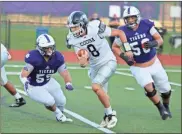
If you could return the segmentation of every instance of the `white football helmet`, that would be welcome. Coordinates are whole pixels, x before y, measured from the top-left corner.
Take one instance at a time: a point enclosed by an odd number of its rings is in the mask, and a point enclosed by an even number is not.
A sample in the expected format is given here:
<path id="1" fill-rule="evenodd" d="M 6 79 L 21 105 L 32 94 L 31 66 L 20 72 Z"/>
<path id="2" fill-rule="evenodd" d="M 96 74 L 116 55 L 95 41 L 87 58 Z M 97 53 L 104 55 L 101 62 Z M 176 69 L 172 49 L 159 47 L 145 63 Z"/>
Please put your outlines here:
<path id="1" fill-rule="evenodd" d="M 36 49 L 42 54 L 40 55 L 46 56 L 50 56 L 54 53 L 56 48 L 54 39 L 53 38 L 53 37 L 47 34 L 43 34 L 39 35 L 36 41 Z M 51 51 L 49 49 L 50 47 Z"/>
<path id="2" fill-rule="evenodd" d="M 130 6 L 124 10 L 123 14 L 123 18 L 125 23 L 129 28 L 133 28 L 134 27 L 138 24 L 139 24 L 141 19 L 140 15 L 140 11 L 135 7 L 134 6 Z M 127 20 L 128 17 L 132 17 L 130 16 L 136 16 L 137 19 L 136 20 L 134 23 L 128 23 Z"/>

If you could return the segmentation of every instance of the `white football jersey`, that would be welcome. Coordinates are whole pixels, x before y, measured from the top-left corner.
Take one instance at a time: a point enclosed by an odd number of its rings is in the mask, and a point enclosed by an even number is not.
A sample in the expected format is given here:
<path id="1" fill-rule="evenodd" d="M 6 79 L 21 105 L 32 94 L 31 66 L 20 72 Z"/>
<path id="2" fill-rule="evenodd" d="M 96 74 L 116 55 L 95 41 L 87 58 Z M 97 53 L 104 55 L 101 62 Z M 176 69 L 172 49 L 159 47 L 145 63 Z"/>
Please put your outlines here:
<path id="1" fill-rule="evenodd" d="M 76 54 L 81 49 L 87 49 L 89 53 L 89 63 L 91 67 L 94 67 L 102 65 L 106 63 L 110 60 L 115 60 L 116 62 L 116 58 L 111 50 L 111 49 L 108 42 L 104 37 L 111 36 L 111 28 L 102 23 L 98 20 L 94 20 L 94 21 L 89 22 L 87 28 L 87 33 L 85 36 L 77 38 L 75 37 L 70 33 L 67 36 L 67 43 L 73 46 Z"/>
<path id="2" fill-rule="evenodd" d="M 1 46 L 1 69 L 3 67 L 8 60 L 8 52 L 6 48 L 2 43 Z"/>
<path id="3" fill-rule="evenodd" d="M 6 52 L 7 52 L 7 51 L 6 47 L 2 44 L 1 45 L 1 53 Z"/>
<path id="4" fill-rule="evenodd" d="M 7 53 L 8 55 L 8 59 L 11 59 L 11 56 L 6 47 L 1 43 L 1 54 L 3 53 Z M 2 57 L 3 56 L 1 56 L 1 57 Z"/>

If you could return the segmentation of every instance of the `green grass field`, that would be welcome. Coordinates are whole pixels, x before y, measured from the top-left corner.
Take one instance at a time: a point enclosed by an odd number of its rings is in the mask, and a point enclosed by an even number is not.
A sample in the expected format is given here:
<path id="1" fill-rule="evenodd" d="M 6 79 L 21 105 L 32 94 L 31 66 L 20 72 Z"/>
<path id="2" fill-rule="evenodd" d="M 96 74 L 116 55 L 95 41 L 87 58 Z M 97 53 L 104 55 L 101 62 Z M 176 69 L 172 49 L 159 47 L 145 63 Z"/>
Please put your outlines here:
<path id="1" fill-rule="evenodd" d="M 10 39 L 11 45 L 11 49 L 22 50 L 29 50 L 34 49 L 35 45 L 36 34 L 36 30 L 37 26 L 33 26 L 20 24 L 13 24 L 11 27 L 11 41 Z M 49 30 L 49 32 L 55 39 L 57 47 L 57 50 L 64 51 L 72 51 L 72 48 L 71 50 L 66 48 L 65 41 L 68 30 L 66 27 L 50 27 Z M 169 39 L 172 34 L 181 34 L 179 33 L 174 33 L 168 32 L 164 37 L 164 49 L 163 54 L 180 54 L 181 56 L 181 47 L 177 48 L 178 49 L 173 49 L 169 43 Z M 5 39 L 5 26 L 3 25 L 2 24 L 1 39 L 4 43 Z"/>
<path id="2" fill-rule="evenodd" d="M 171 105 L 171 109 L 173 116 L 173 118 L 165 121 L 161 120 L 158 112 L 154 105 L 152 104 L 144 94 L 144 90 L 137 84 L 133 77 L 115 74 L 110 80 L 109 87 L 109 93 L 111 101 L 112 107 L 117 111 L 118 123 L 116 127 L 110 130 L 117 133 L 181 133 L 181 87 L 172 85 L 173 93 L 172 91 Z M 18 108 L 11 108 L 7 107 L 14 101 L 14 99 L 3 87 L 1 90 L 1 131 L 3 133 L 105 133 L 96 128 L 84 123 L 77 119 L 67 114 L 65 114 L 74 119 L 74 123 L 60 123 L 55 120 L 54 114 L 45 109 L 44 106 L 33 101 L 27 97 L 25 97 L 27 103 L 25 106 Z M 90 86 L 90 81 L 87 75 L 87 69 L 69 69 L 72 76 L 75 89 L 74 91 L 70 92 L 64 89 L 64 84 L 62 78 L 58 75 L 54 75 L 54 76 L 62 86 L 64 92 L 67 99 L 66 109 L 70 110 L 86 118 L 95 123 L 100 124 L 103 116 L 103 107 L 96 96 L 91 89 L 83 88 L 86 86 Z M 181 83 L 181 73 L 168 72 L 169 80 L 170 82 Z M 24 90 L 18 78 L 18 75 L 8 75 L 9 80 L 17 86 L 17 88 Z M 21 68 L 7 67 L 6 70 L 8 72 L 20 72 Z M 23 65 L 23 62 L 9 62 L 8 66 L 9 65 Z M 166 67 L 164 69 L 181 70 L 181 67 Z M 79 66 L 76 64 L 68 64 L 68 67 Z M 134 88 L 136 90 L 125 90 L 126 87 Z M 129 68 L 126 66 L 118 66 L 118 68 Z M 130 73 L 129 71 L 118 71 L 123 72 Z"/>

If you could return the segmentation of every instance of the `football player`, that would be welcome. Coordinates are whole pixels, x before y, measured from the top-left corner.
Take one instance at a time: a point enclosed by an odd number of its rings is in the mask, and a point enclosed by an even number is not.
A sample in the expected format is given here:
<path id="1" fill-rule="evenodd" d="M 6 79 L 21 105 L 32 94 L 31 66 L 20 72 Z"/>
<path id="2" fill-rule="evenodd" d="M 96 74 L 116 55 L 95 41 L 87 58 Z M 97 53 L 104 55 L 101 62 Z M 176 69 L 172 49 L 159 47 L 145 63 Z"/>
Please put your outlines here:
<path id="1" fill-rule="evenodd" d="M 157 59 L 156 51 L 156 47 L 162 46 L 163 42 L 163 41 L 160 35 L 154 27 L 154 22 L 148 19 L 141 19 L 139 10 L 132 6 L 124 10 L 123 14 L 123 18 L 126 25 L 124 26 L 119 27 L 119 29 L 125 32 L 127 39 L 131 47 L 131 51 L 133 52 L 134 56 L 134 61 L 133 61 L 129 59 L 124 59 L 126 62 L 130 61 L 130 68 L 131 72 L 135 78 L 139 85 L 145 89 L 146 95 L 155 105 L 158 109 L 163 120 L 165 120 L 169 117 L 172 117 L 169 107 L 169 102 L 171 94 L 171 87 L 168 81 L 168 77 L 158 58 Z M 122 58 L 124 54 L 124 52 L 119 48 L 123 45 L 122 44 L 119 38 L 116 38 L 114 43 L 113 46 L 113 51 Z M 160 98 L 157 94 L 156 88 L 161 93 L 162 101 L 161 103 Z"/>
<path id="2" fill-rule="evenodd" d="M 63 114 L 64 110 L 64 107 L 66 103 L 66 98 L 62 91 L 60 84 L 53 78 L 51 77 L 53 73 L 59 72 L 59 73 L 63 78 L 66 86 L 65 87 L 67 90 L 72 91 L 73 89 L 71 77 L 66 67 L 65 60 L 64 62 L 64 57 L 60 52 L 56 51 L 55 41 L 54 41 L 53 37 L 47 34 L 42 34 L 37 38 L 36 43 L 36 49 L 34 50 L 29 51 L 25 58 L 26 65 L 25 66 L 22 70 L 20 77 L 20 79 L 24 86 L 24 88 L 26 92 L 31 99 L 44 105 L 49 110 L 55 113 L 56 119 L 61 122 L 69 121 L 71 122 L 72 120 L 68 118 Z"/>
<path id="3" fill-rule="evenodd" d="M 84 67 L 89 63 L 90 64 L 89 77 L 91 78 L 92 84 L 92 89 L 96 94 L 103 105 L 104 107 L 104 112 L 105 114 L 103 120 L 100 125 L 103 127 L 111 128 L 115 126 L 117 122 L 116 113 L 116 111 L 112 109 L 107 92 L 108 85 L 108 81 L 115 71 L 117 66 L 116 58 L 111 50 L 108 42 L 105 37 L 108 36 L 118 36 L 121 40 L 127 47 L 127 40 L 125 34 L 121 31 L 116 29 L 112 29 L 101 22 L 101 21 L 97 20 L 93 20 L 89 22 L 87 17 L 86 14 L 80 11 L 74 11 L 69 15 L 67 24 L 69 29 L 69 33 L 67 36 L 67 47 L 70 48 L 73 46 L 79 60 L 81 66 Z M 88 51 L 88 56 L 87 53 L 81 55 L 80 57 L 78 53 L 80 49 L 84 49 Z M 132 52 L 128 52 L 127 54 L 130 58 L 131 57 L 133 56 Z"/>
<path id="4" fill-rule="evenodd" d="M 11 58 L 11 56 L 4 45 L 2 43 L 1 46 L 1 79 L 0 83 L 2 87 L 3 86 L 11 95 L 15 97 L 15 103 L 11 104 L 10 107 L 19 107 L 25 104 L 26 104 L 26 102 L 24 98 L 17 92 L 14 86 L 7 78 L 7 77 L 4 65 L 5 65 L 9 58 L 10 60 Z"/>

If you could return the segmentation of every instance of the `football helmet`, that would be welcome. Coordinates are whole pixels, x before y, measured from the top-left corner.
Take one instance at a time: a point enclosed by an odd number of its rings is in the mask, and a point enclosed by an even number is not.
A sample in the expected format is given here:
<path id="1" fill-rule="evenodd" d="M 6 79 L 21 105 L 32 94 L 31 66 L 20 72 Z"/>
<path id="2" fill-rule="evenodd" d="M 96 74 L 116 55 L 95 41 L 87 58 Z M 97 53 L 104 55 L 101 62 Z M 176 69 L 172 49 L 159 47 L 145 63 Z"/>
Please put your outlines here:
<path id="1" fill-rule="evenodd" d="M 67 28 L 68 26 L 70 31 L 73 35 L 73 36 L 78 38 L 78 37 L 82 36 L 84 32 L 86 29 L 86 27 L 88 23 L 88 19 L 85 13 L 84 13 L 80 11 L 75 11 L 73 12 L 69 15 L 67 23 Z"/>
<path id="2" fill-rule="evenodd" d="M 36 41 L 36 48 L 40 53 L 41 55 L 46 56 L 50 56 L 54 53 L 56 49 L 55 42 L 52 36 L 51 36 L 47 34 L 42 34 L 39 36 L 38 37 Z"/>
<path id="3" fill-rule="evenodd" d="M 139 24 L 141 19 L 140 15 L 140 11 L 135 7 L 134 6 L 130 6 L 124 10 L 123 14 L 123 18 L 125 23 L 129 28 L 133 28 L 138 24 Z M 136 18 L 135 22 L 129 23 L 127 19 L 128 17 L 132 17 L 133 16 L 137 17 Z"/>

